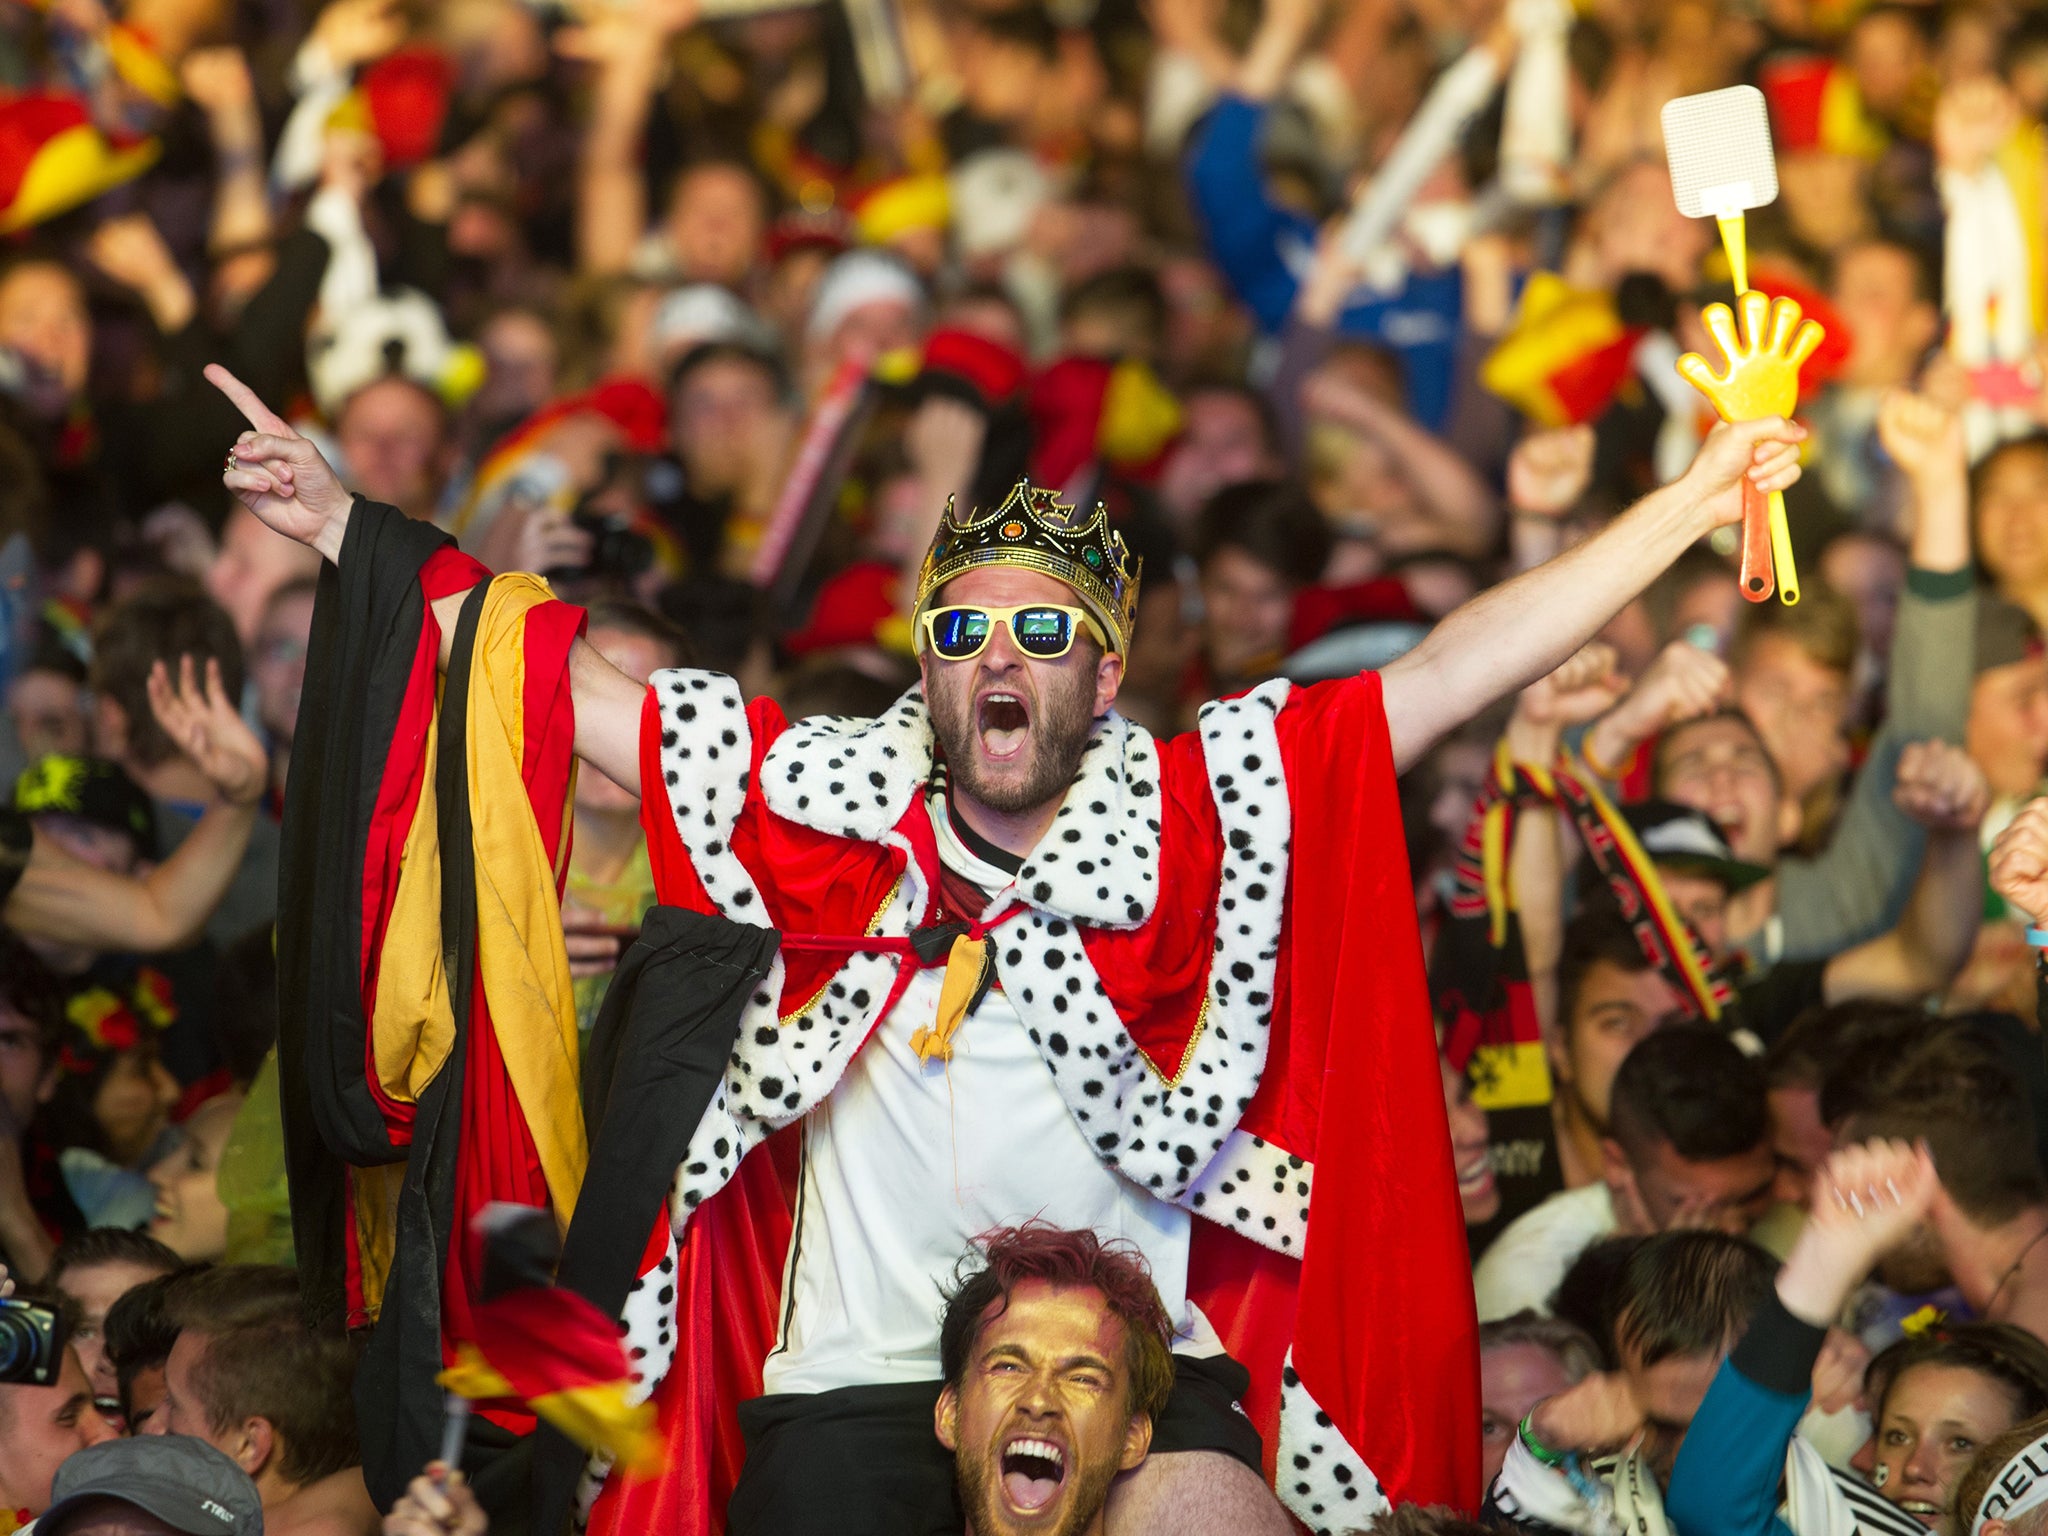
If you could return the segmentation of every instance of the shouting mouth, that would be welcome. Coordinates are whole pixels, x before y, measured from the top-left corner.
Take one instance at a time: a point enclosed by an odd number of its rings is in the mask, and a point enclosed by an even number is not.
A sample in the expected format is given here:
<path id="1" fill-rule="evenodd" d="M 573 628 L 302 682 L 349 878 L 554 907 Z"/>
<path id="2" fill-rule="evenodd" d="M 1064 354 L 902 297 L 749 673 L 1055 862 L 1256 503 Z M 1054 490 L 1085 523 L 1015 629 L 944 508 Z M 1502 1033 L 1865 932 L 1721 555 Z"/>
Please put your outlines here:
<path id="1" fill-rule="evenodd" d="M 976 718 L 977 735 L 984 754 L 993 761 L 1006 761 L 1018 757 L 1024 749 L 1030 726 L 1029 710 L 1022 696 L 1010 691 L 997 689 L 983 694 L 978 702 Z"/>
<path id="2" fill-rule="evenodd" d="M 1002 1485 L 1006 1499 L 1016 1513 L 1028 1518 L 1048 1509 L 1057 1498 L 1067 1475 L 1067 1459 L 1064 1447 L 1044 1439 L 1020 1437 L 1009 1440 L 1004 1447 L 999 1463 Z"/>
<path id="3" fill-rule="evenodd" d="M 1922 1523 L 1932 1528 L 1940 1524 L 1944 1512 L 1940 1506 L 1932 1502 L 1921 1500 L 1908 1500 L 1899 1502 L 1898 1507 L 1902 1512 L 1912 1515 Z"/>

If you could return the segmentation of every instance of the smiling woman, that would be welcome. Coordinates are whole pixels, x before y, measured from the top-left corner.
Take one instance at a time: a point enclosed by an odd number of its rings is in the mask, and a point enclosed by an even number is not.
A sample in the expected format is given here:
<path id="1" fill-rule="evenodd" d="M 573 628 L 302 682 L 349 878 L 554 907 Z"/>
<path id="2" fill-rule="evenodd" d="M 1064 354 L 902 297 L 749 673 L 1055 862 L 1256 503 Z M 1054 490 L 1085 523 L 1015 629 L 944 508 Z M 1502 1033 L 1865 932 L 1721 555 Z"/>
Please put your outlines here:
<path id="1" fill-rule="evenodd" d="M 1977 1451 L 2019 1423 L 2048 1409 L 2048 1345 L 2009 1324 L 1973 1323 L 1900 1342 L 1876 1357 L 1867 1372 L 1866 1393 L 1877 1419 L 1871 1480 L 1887 1500 L 1931 1529 L 1958 1530 L 1952 1519 L 1959 1482 Z M 1958 1529 L 1967 1534 L 1967 1517 Z"/>

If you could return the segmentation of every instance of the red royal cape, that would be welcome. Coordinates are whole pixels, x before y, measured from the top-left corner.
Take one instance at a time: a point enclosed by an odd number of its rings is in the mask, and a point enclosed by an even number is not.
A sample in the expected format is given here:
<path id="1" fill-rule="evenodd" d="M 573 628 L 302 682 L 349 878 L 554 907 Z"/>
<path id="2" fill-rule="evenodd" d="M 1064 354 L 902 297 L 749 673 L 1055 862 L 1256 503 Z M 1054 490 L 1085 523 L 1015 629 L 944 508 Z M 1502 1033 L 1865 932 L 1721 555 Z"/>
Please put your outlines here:
<path id="1" fill-rule="evenodd" d="M 1210 1219 L 1195 1223 L 1188 1292 L 1254 1380 L 1245 1406 L 1262 1433 L 1276 1489 L 1303 1524 L 1328 1531 L 1366 1525 L 1382 1499 L 1472 1508 L 1480 1490 L 1476 1324 L 1381 688 L 1372 674 L 1300 690 L 1278 682 L 1206 710 L 1199 730 L 1162 745 L 1115 717 L 1099 728 L 1062 813 L 1018 879 L 1028 911 L 997 932 L 998 974 L 1028 1024 L 1036 986 L 1091 968 L 1115 1014 L 1098 1019 L 1084 988 L 1054 1033 L 1119 1045 L 1132 1064 L 1110 1115 L 1077 1076 L 1064 1037 L 1045 1058 L 1071 1109 L 1115 1170 Z M 665 672 L 651 685 L 643 722 L 643 816 L 661 900 L 782 929 L 786 952 L 742 1035 L 724 1109 L 708 1115 L 677 1182 L 680 1243 L 664 1223 L 650 1236 L 641 1271 L 676 1257 L 674 1310 L 651 1324 L 629 1300 L 625 1324 L 647 1343 L 669 1466 L 660 1478 L 611 1484 L 595 1509 L 593 1532 L 717 1532 L 742 1457 L 733 1407 L 760 1390 L 760 1363 L 775 1342 L 779 1280 L 791 1229 L 786 1184 L 773 1137 L 816 1104 L 909 979 L 897 957 L 805 951 L 801 935 L 890 935 L 927 920 L 937 856 L 921 791 L 931 765 L 930 729 L 915 691 L 875 722 L 786 722 L 770 702 L 743 707 L 729 678 Z M 1057 972 L 1036 969 L 1039 943 L 1071 946 Z"/>

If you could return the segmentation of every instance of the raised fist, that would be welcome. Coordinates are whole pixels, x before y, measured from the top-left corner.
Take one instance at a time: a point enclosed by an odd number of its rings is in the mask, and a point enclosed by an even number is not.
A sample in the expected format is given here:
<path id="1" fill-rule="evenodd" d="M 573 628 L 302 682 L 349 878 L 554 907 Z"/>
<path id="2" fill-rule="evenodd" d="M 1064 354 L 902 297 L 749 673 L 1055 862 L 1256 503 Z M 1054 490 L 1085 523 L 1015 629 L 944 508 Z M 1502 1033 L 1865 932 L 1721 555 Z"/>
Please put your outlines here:
<path id="1" fill-rule="evenodd" d="M 1617 671 L 1617 654 L 1611 646 L 1597 642 L 1587 645 L 1552 672 L 1525 689 L 1517 702 L 1517 712 L 1532 724 L 1562 728 L 1591 721 L 1609 709 L 1627 687 L 1627 678 Z"/>
<path id="2" fill-rule="evenodd" d="M 1996 840 L 1990 853 L 1989 874 L 1992 887 L 2002 899 L 2038 924 L 2048 917 L 2048 798 L 2038 798 L 2030 802 Z"/>
<path id="3" fill-rule="evenodd" d="M 1937 740 L 1909 743 L 1900 754 L 1893 799 L 1902 811 L 1932 830 L 1961 831 L 1977 828 L 1989 806 L 1990 792 L 1984 773 L 1963 749 Z"/>
<path id="4" fill-rule="evenodd" d="M 1968 471 L 1967 451 L 1961 413 L 1925 393 L 1893 389 L 1881 402 L 1877 425 L 1881 445 L 1906 475 L 1918 482 L 1931 474 L 1946 474 L 1966 479 Z"/>

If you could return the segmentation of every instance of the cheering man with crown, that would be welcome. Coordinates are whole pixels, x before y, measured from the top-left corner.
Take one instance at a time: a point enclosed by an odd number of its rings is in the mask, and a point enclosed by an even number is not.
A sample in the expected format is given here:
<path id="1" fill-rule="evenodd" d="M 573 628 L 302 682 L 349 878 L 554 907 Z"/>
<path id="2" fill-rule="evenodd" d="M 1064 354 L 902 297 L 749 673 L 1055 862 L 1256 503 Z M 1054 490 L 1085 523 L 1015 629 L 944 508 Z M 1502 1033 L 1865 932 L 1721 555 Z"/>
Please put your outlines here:
<path id="1" fill-rule="evenodd" d="M 1026 483 L 992 511 L 946 512 L 920 576 L 912 625 L 922 682 L 877 719 L 787 719 L 722 675 L 678 669 L 635 685 L 575 636 L 580 619 L 530 577 L 490 577 L 438 534 L 346 493 L 314 448 L 216 368 L 250 421 L 223 479 L 264 521 L 326 554 L 303 722 L 333 732 L 333 760 L 290 806 L 280 971 L 307 1087 L 293 1157 L 295 1216 L 310 1289 L 330 1275 L 362 1315 L 393 1294 L 434 1297 L 445 1338 L 421 1338 L 416 1308 L 384 1305 L 365 1373 L 398 1391 L 363 1418 L 374 1483 L 416 1468 L 436 1428 L 408 1396 L 461 1332 L 465 1282 L 445 1235 L 482 1198 L 550 1205 L 567 1232 L 559 1281 L 620 1312 L 640 1392 L 655 1401 L 667 1467 L 654 1479 L 583 1473 L 596 1531 L 960 1532 L 951 1456 L 935 1440 L 941 1293 L 977 1233 L 1035 1218 L 1134 1243 L 1177 1326 L 1177 1381 L 1146 1460 L 1112 1496 L 1117 1530 L 1286 1532 L 1285 1510 L 1314 1531 L 1362 1529 L 1387 1500 L 1471 1507 L 1478 1489 L 1476 1326 L 1396 796 L 1396 776 L 1449 730 L 1561 663 L 1695 540 L 1740 517 L 1744 476 L 1768 492 L 1796 480 L 1798 428 L 1778 419 L 1717 427 L 1688 472 L 1564 555 L 1474 599 L 1384 671 L 1299 689 L 1279 680 L 1204 708 L 1196 731 L 1161 742 L 1115 712 L 1141 575 L 1101 508 L 1079 514 Z M 569 732 L 577 758 L 639 792 L 659 897 L 580 1063 L 549 879 L 559 880 Z M 1062 1395 L 1089 1388 L 1080 1369 L 1038 1391 L 986 1456 L 1002 1471 L 973 1530 L 1068 1530 Z M 532 1456 L 533 1529 L 559 1530 L 581 1463 L 541 1435 Z M 475 888 L 473 936 L 464 902 L 407 906 L 419 868 Z M 416 964 L 407 912 L 446 931 Z M 379 1183 L 375 1162 L 407 1164 L 403 1193 Z M 434 767 L 462 739 L 468 775 Z M 396 1249 L 372 1210 L 396 1208 Z M 375 1467 L 388 1423 L 395 1470 Z"/>

